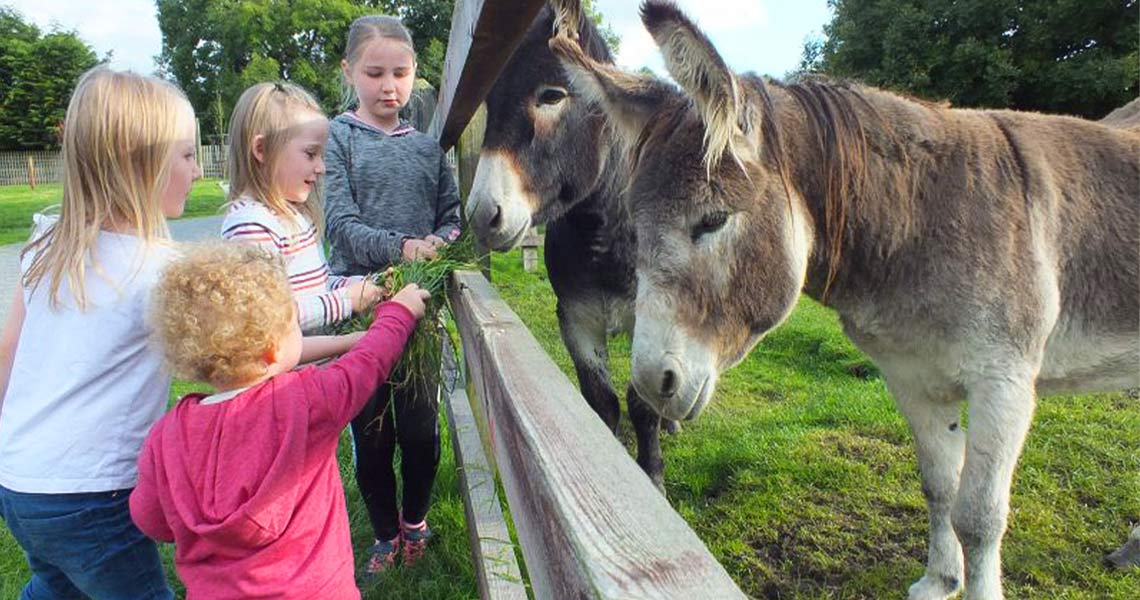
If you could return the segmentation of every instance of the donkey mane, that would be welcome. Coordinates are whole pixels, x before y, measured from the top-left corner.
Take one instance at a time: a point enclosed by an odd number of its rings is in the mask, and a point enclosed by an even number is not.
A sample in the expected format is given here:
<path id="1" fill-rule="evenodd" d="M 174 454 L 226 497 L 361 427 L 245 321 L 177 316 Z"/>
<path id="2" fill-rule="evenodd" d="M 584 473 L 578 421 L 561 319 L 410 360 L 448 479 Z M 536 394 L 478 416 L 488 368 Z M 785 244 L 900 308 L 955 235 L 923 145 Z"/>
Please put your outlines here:
<path id="1" fill-rule="evenodd" d="M 874 210 L 877 225 L 882 228 L 882 245 L 877 251 L 889 254 L 911 234 L 915 219 L 915 198 L 923 173 L 913 168 L 915 163 L 924 162 L 915 152 L 921 150 L 908 141 L 895 122 L 880 111 L 878 98 L 869 98 L 866 89 L 857 84 L 818 77 L 791 84 L 770 81 L 766 83 L 790 95 L 802 116 L 803 136 L 811 146 L 807 150 L 813 164 L 805 193 L 815 199 L 823 214 L 817 216 L 827 252 L 826 277 L 820 299 L 825 300 L 839 272 L 844 256 L 849 224 L 858 219 L 867 219 Z M 788 164 L 805 158 L 788 145 L 779 143 L 782 136 L 786 141 L 792 132 L 787 129 L 797 125 L 786 112 L 779 118 L 763 119 L 764 147 L 775 149 L 779 171 L 790 187 Z M 925 109 L 942 110 L 936 104 L 884 94 L 899 103 L 914 103 Z M 761 90 L 765 115 L 781 115 L 771 109 L 771 100 L 764 87 L 752 84 Z M 874 171 L 868 169 L 874 154 L 883 154 Z M 883 203 L 892 203 L 888 206 L 874 206 Z"/>

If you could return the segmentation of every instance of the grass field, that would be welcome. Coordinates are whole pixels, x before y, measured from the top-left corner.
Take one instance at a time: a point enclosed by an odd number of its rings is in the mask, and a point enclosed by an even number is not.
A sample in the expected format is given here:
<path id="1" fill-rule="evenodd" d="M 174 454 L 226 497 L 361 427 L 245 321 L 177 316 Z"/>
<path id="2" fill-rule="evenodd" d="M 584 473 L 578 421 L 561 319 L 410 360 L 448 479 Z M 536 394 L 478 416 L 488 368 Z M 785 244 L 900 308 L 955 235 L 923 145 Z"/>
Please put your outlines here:
<path id="1" fill-rule="evenodd" d="M 663 440 L 668 498 L 747 594 L 762 598 L 899 598 L 922 573 L 925 556 L 926 515 L 911 437 L 874 367 L 845 339 L 833 312 L 805 298 L 786 324 L 767 338 L 746 360 L 723 376 L 716 397 L 699 421 L 686 423 L 682 432 Z M 1133 599 L 1140 588 L 1140 569 L 1122 573 L 1105 570 L 1100 559 L 1123 541 L 1140 514 L 1140 402 L 1124 394 L 1046 398 L 1041 401 L 1015 480 L 1010 525 L 1003 547 L 1006 594 L 1009 598 Z M 430 520 L 438 535 L 423 563 L 386 575 L 364 594 L 366 598 L 410 597 L 452 599 L 477 597 L 456 476 L 447 434 Z M 559 337 L 552 294 L 543 271 L 524 273 L 517 252 L 493 257 L 494 284 L 563 371 L 574 381 L 572 365 Z M 22 556 L 5 529 L 0 526 L 0 598 L 15 598 L 28 575 Z M 366 517 L 353 481 L 347 440 L 342 440 L 340 458 L 357 554 L 370 544 Z M 629 341 L 621 337 L 610 345 L 618 390 L 628 381 Z M 633 435 L 627 418 L 621 436 L 632 452 Z M 185 386 L 178 385 L 171 397 L 185 393 Z"/>
<path id="2" fill-rule="evenodd" d="M 25 242 L 30 234 L 32 215 L 50 205 L 60 203 L 62 198 L 62 184 L 44 184 L 38 186 L 33 190 L 26 185 L 0 186 L 0 245 Z M 185 211 L 182 218 L 189 218 L 217 214 L 218 209 L 224 201 L 224 195 L 218 184 L 218 179 L 202 179 L 195 183 L 187 200 Z"/>

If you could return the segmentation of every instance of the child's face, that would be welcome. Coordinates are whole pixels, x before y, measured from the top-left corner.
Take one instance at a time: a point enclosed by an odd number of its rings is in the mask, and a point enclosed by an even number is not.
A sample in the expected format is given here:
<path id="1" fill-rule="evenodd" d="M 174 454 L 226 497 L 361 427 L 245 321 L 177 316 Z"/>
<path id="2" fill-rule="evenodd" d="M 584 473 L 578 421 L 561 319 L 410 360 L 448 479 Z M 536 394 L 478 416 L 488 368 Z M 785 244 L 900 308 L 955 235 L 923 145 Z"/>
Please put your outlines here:
<path id="1" fill-rule="evenodd" d="M 164 188 L 160 194 L 160 207 L 165 217 L 169 219 L 176 218 L 182 215 L 187 197 L 194 181 L 201 177 L 202 173 L 196 160 L 195 135 L 194 113 L 187 104 L 181 114 L 178 130 L 178 136 L 172 148 L 169 169 L 169 177 Z"/>
<path id="2" fill-rule="evenodd" d="M 360 110 L 366 112 L 381 122 L 388 123 L 398 119 L 398 112 L 409 100 L 415 78 L 415 62 L 413 54 L 404 43 L 385 38 L 376 38 L 365 46 L 355 64 L 350 67 L 344 62 L 345 74 L 355 90 L 360 103 Z"/>
<path id="3" fill-rule="evenodd" d="M 281 149 L 281 153 L 276 162 L 273 183 L 279 193 L 289 202 L 300 204 L 305 202 L 314 188 L 320 175 L 325 171 L 323 157 L 328 128 L 328 120 L 321 114 L 307 109 L 299 113 L 294 121 L 293 134 Z"/>

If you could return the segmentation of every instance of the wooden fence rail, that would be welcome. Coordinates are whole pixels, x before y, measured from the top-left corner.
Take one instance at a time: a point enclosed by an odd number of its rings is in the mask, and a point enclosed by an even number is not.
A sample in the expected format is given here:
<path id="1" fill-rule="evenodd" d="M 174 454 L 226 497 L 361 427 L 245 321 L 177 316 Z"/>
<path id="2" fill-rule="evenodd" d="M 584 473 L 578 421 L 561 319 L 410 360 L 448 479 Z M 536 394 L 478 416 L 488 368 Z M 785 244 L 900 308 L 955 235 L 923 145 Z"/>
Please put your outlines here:
<path id="1" fill-rule="evenodd" d="M 449 298 L 462 341 L 464 357 L 474 393 L 471 404 L 478 421 L 486 425 L 486 437 L 498 469 L 525 562 L 530 585 L 536 598 L 737 598 L 745 597 L 714 557 L 658 491 L 515 314 L 480 273 L 455 272 Z"/>

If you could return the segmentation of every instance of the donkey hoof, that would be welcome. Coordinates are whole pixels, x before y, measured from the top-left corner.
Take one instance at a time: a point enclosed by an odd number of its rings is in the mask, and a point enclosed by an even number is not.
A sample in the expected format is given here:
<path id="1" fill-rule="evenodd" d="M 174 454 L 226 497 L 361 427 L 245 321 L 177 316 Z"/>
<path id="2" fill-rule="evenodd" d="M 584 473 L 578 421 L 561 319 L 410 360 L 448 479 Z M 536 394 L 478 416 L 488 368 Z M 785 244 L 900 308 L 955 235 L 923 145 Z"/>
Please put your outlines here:
<path id="1" fill-rule="evenodd" d="M 927 574 L 909 588 L 908 600 L 944 600 L 957 594 L 961 587 L 960 578 L 949 576 L 934 576 Z"/>
<path id="2" fill-rule="evenodd" d="M 676 434 L 682 431 L 682 426 L 679 421 L 672 420 L 666 419 L 664 422 L 664 428 L 666 432 L 671 435 Z"/>
<path id="3" fill-rule="evenodd" d="M 1124 545 L 1117 550 L 1107 556 L 1105 560 L 1111 566 L 1118 569 L 1133 568 L 1140 567 L 1140 539 L 1131 539 Z"/>

